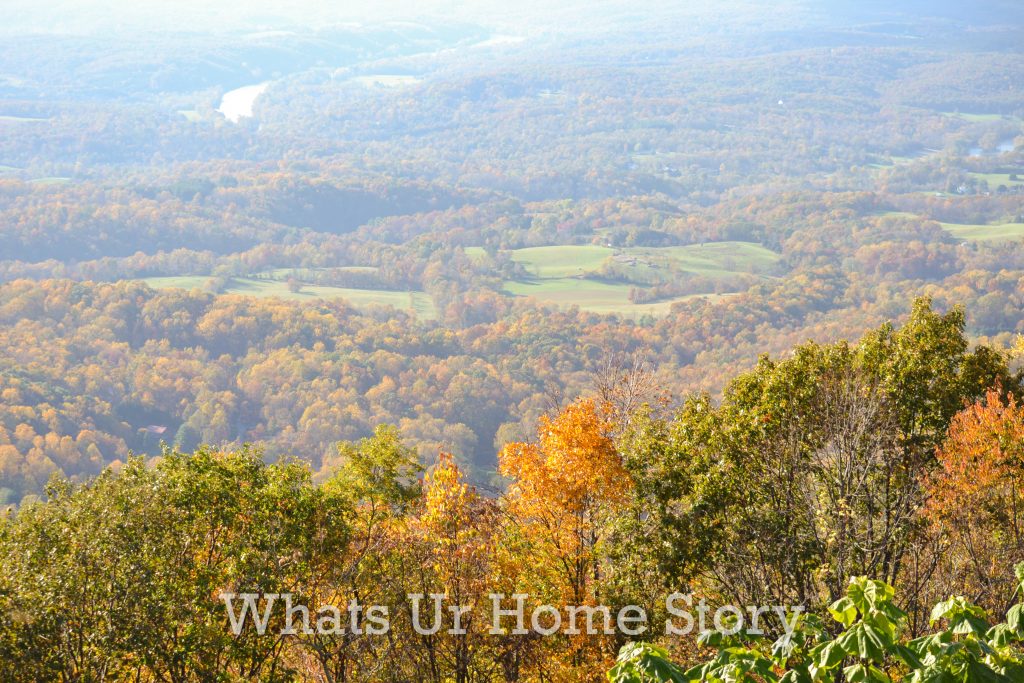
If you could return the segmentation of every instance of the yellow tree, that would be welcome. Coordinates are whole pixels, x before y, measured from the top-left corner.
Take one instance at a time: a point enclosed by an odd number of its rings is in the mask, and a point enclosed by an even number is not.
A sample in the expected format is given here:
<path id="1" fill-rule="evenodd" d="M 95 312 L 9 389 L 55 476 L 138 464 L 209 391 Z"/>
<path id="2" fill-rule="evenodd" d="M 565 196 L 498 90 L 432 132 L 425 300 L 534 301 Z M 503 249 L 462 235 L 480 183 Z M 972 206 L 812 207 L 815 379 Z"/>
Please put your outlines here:
<path id="1" fill-rule="evenodd" d="M 420 511 L 412 523 L 414 556 L 408 568 L 415 592 L 424 596 L 419 610 L 422 615 L 421 627 L 432 632 L 418 635 L 413 648 L 419 653 L 416 671 L 427 680 L 463 683 L 472 680 L 490 680 L 496 675 L 502 640 L 488 637 L 488 590 L 496 516 L 493 502 L 482 497 L 465 480 L 463 474 L 450 454 L 442 452 L 436 465 L 425 477 Z M 439 613 L 444 625 L 436 629 Z"/>
<path id="2" fill-rule="evenodd" d="M 529 573 L 528 582 L 535 591 L 531 598 L 562 606 L 600 606 L 602 578 L 601 546 L 628 497 L 630 479 L 612 439 L 613 425 L 593 400 L 583 399 L 573 403 L 553 418 L 541 417 L 537 443 L 509 443 L 499 455 L 500 473 L 512 480 L 507 493 L 507 509 L 517 536 L 519 552 L 526 554 L 521 565 Z M 603 653 L 595 650 L 600 642 L 592 638 L 574 637 L 574 646 L 569 648 L 572 672 L 564 670 L 559 673 L 559 680 L 568 680 L 575 675 L 585 678 L 590 667 L 603 665 Z"/>

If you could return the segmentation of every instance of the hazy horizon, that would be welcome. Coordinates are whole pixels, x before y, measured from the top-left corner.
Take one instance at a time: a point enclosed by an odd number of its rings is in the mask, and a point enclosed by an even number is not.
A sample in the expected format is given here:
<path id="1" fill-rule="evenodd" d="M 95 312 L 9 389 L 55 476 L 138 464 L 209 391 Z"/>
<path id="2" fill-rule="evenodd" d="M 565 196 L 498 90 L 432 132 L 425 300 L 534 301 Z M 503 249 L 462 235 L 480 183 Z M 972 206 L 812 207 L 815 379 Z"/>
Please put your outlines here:
<path id="1" fill-rule="evenodd" d="M 594 3 L 578 2 L 563 3 L 556 10 L 537 0 L 518 3 L 513 7 L 496 0 L 461 1 L 457 0 L 430 0 L 426 2 L 411 2 L 407 0 L 358 0 L 354 2 L 333 3 L 322 0 L 304 0 L 286 5 L 265 0 L 240 5 L 224 0 L 215 2 L 156 0 L 133 2 L 126 0 L 11 0 L 5 12 L 7 16 L 0 32 L 8 34 L 35 33 L 91 34 L 113 30 L 151 30 L 211 32 L 238 30 L 254 30 L 285 26 L 308 27 L 349 22 L 373 23 L 426 20 L 432 21 L 470 22 L 497 29 L 555 27 L 570 31 L 575 27 L 565 19 L 587 15 L 590 21 L 617 21 L 623 18 L 642 19 L 648 13 L 675 14 L 714 10 L 720 3 L 688 3 L 685 8 L 664 2 L 647 3 L 641 10 L 634 4 L 614 0 Z"/>

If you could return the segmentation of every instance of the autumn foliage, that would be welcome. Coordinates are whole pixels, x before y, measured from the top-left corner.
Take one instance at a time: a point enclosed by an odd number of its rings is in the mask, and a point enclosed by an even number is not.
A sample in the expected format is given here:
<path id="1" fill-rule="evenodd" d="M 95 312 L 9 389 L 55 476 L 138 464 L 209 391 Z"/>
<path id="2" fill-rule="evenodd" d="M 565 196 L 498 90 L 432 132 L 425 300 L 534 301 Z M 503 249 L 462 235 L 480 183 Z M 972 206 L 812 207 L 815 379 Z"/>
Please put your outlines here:
<path id="1" fill-rule="evenodd" d="M 27 502 L 0 523 L 0 679 L 18 683 L 41 680 L 88 680 L 96 670 L 129 680 L 412 681 L 419 683 L 589 683 L 640 664 L 615 660 L 617 651 L 697 663 L 712 640 L 663 633 L 667 594 L 692 591 L 719 604 L 799 605 L 807 610 L 803 658 L 833 635 L 818 622 L 857 576 L 885 594 L 892 652 L 907 654 L 901 640 L 928 632 L 932 605 L 952 594 L 970 595 L 969 618 L 1006 613 L 1016 584 L 1010 569 L 1021 554 L 1024 409 L 1013 396 L 1021 381 L 995 349 L 967 344 L 962 310 L 935 313 L 927 300 L 918 300 L 904 326 L 883 325 L 856 343 L 803 344 L 785 359 L 766 358 L 731 382 L 721 401 L 695 394 L 673 410 L 642 363 L 597 383 L 597 398 L 582 397 L 538 418 L 533 440 L 512 440 L 499 451 L 500 487 L 475 482 L 455 455 L 442 451 L 423 463 L 395 426 L 379 425 L 368 438 L 338 443 L 315 474 L 309 464 L 288 460 L 268 465 L 259 451 L 202 448 L 190 453 L 169 449 L 151 463 L 137 457 L 83 485 L 55 479 L 45 501 Z M 301 630 L 264 639 L 250 629 L 233 638 L 216 596 L 223 590 L 292 595 L 302 603 L 388 605 L 390 631 L 377 635 L 355 627 L 327 633 Z M 793 657 L 747 644 L 723 649 L 715 667 L 757 663 L 765 681 Z M 507 619 L 495 632 L 491 596 L 525 596 L 526 632 L 517 632 Z M 643 605 L 650 618 L 645 632 L 625 633 L 600 617 L 630 605 Z M 596 612 L 596 630 L 567 628 L 574 608 Z M 843 652 L 877 668 L 889 654 L 861 653 L 842 635 Z M 147 624 L 132 632 L 112 627 L 115 622 Z M 283 627 L 284 613 L 271 613 L 271 629 Z M 562 627 L 543 634 L 558 618 Z M 25 427 L 13 439 L 30 438 Z"/>
<path id="2" fill-rule="evenodd" d="M 943 556 L 959 585 L 957 589 L 969 594 L 984 596 L 986 605 L 995 608 L 1002 607 L 1012 598 L 1015 582 L 1011 566 L 1024 558 L 1024 408 L 1013 395 L 1003 396 L 1000 391 L 992 388 L 983 399 L 967 407 L 953 418 L 945 441 L 936 453 L 940 468 L 929 483 L 930 497 L 927 512 L 930 519 L 945 530 L 946 547 Z"/>

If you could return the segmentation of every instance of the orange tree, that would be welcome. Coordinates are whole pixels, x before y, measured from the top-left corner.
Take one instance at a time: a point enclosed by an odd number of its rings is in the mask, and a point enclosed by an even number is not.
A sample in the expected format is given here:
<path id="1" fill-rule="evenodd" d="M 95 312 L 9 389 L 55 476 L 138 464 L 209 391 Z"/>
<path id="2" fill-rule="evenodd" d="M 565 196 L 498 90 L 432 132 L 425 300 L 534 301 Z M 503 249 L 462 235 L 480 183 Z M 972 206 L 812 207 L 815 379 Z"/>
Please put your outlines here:
<path id="1" fill-rule="evenodd" d="M 988 608 L 1004 608 L 1013 594 L 1014 580 L 1007 567 L 1024 556 L 1024 408 L 1012 395 L 1004 399 L 997 390 L 990 390 L 986 397 L 961 411 L 952 420 L 946 440 L 937 451 L 939 469 L 928 483 L 929 502 L 925 510 L 948 546 L 942 557 L 947 565 L 941 575 L 951 585 L 943 587 L 975 595 Z"/>
<path id="2" fill-rule="evenodd" d="M 510 519 L 507 548 L 520 557 L 531 558 L 522 573 L 522 582 L 531 599 L 552 605 L 593 606 L 601 604 L 603 543 L 611 529 L 615 517 L 625 504 L 630 488 L 630 480 L 611 436 L 613 426 L 593 400 L 583 399 L 570 405 L 554 418 L 541 417 L 536 443 L 509 443 L 499 455 L 500 473 L 511 479 L 506 501 L 506 510 Z M 575 640 L 551 666 L 558 667 L 558 678 L 565 681 L 576 675 L 586 677 L 585 672 L 603 660 L 598 639 L 573 636 Z"/>

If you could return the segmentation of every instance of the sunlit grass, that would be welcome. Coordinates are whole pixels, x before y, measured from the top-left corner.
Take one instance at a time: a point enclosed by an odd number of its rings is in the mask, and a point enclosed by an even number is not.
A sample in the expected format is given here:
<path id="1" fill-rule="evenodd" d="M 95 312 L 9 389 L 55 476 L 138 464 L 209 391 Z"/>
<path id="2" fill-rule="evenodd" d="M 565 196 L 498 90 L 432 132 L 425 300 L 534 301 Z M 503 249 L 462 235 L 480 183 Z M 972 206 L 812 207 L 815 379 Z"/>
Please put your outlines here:
<path id="1" fill-rule="evenodd" d="M 978 180 L 985 180 L 988 184 L 990 190 L 994 190 L 1000 185 L 1004 185 L 1008 188 L 1024 184 L 1023 180 L 1011 180 L 1008 173 L 979 173 L 973 172 L 969 174 Z M 1016 174 L 1019 177 L 1024 176 L 1024 169 L 1020 173 Z"/>
<path id="2" fill-rule="evenodd" d="M 512 252 L 512 260 L 523 265 L 530 274 L 539 278 L 557 278 L 584 274 L 595 271 L 609 257 L 615 253 L 612 248 L 589 245 L 567 245 L 565 246 L 550 246 L 519 249 Z"/>
<path id="3" fill-rule="evenodd" d="M 971 241 L 1016 241 L 1024 238 L 1024 223 L 1007 223 L 995 225 L 941 223 L 942 227 L 949 233 L 958 238 Z"/>
<path id="4" fill-rule="evenodd" d="M 722 295 L 692 294 L 652 303 L 636 304 L 629 301 L 630 290 L 647 286 L 628 281 L 616 282 L 596 279 L 595 275 L 606 264 L 614 266 L 614 270 L 625 280 L 638 279 L 656 274 L 667 278 L 692 276 L 715 279 L 744 274 L 764 274 L 772 271 L 780 259 L 780 255 L 758 244 L 738 241 L 725 241 L 669 247 L 636 247 L 618 248 L 589 245 L 571 245 L 528 248 L 511 251 L 511 258 L 522 265 L 532 278 L 504 282 L 504 291 L 510 295 L 529 297 L 560 305 L 574 305 L 591 312 L 636 315 L 665 315 L 674 303 L 699 296 L 717 297 Z"/>

